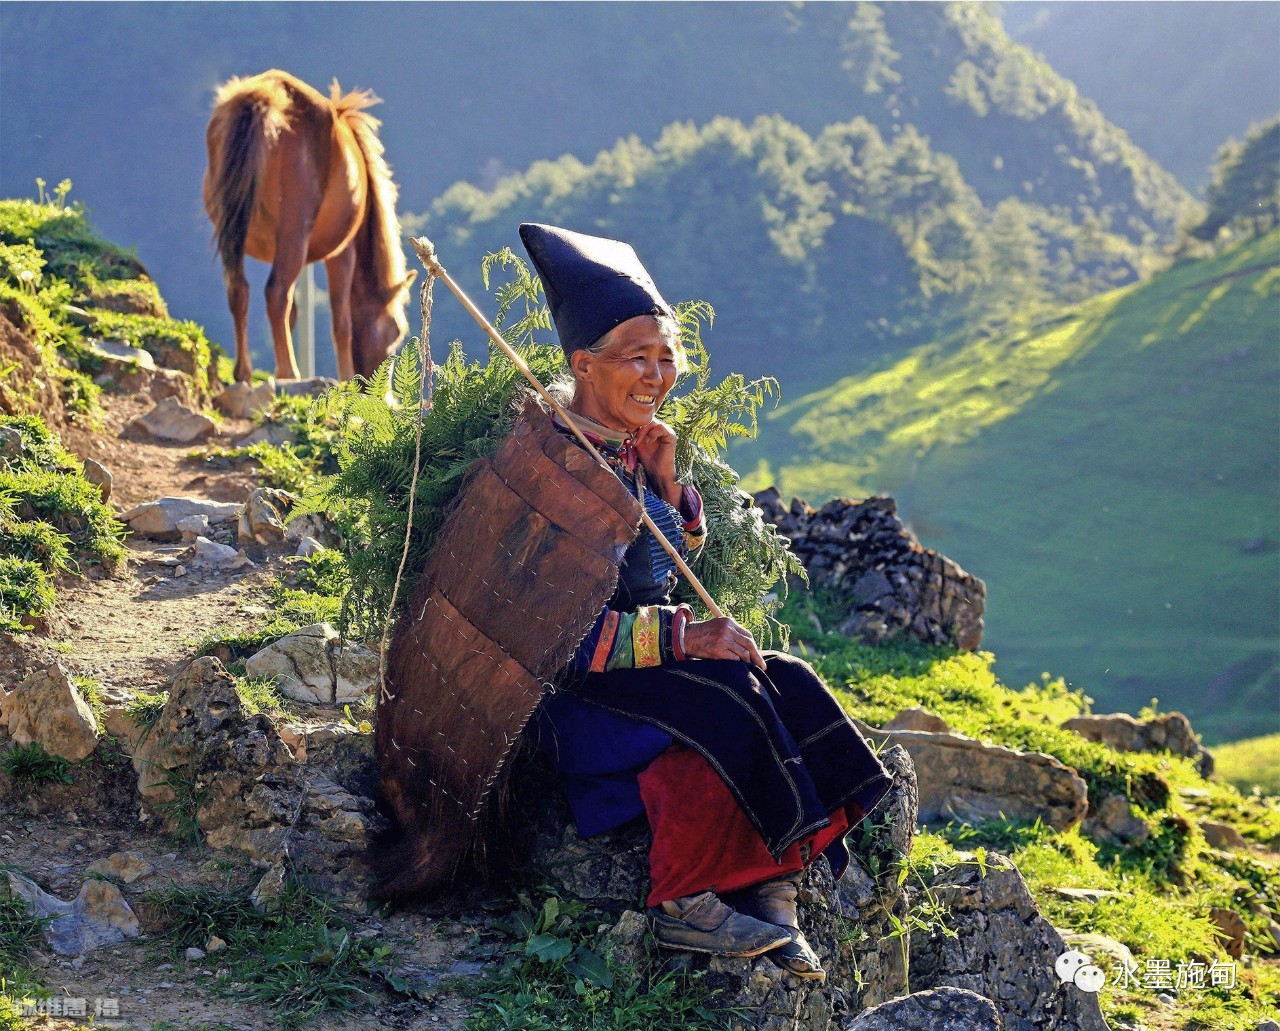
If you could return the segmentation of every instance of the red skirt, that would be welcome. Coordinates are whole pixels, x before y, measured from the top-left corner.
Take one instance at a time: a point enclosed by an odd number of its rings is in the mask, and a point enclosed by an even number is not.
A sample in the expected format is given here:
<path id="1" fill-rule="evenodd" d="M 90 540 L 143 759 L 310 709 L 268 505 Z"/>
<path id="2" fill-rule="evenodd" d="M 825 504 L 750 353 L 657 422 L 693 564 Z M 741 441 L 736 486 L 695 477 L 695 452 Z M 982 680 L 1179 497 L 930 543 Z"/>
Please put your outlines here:
<path id="1" fill-rule="evenodd" d="M 762 839 L 720 777 L 697 750 L 673 744 L 638 775 L 640 791 L 652 833 L 650 856 L 651 889 L 646 904 L 650 906 L 710 889 L 721 895 L 802 870 L 862 817 L 856 805 L 832 812 L 830 825 L 788 846 L 779 863 L 770 855 Z"/>

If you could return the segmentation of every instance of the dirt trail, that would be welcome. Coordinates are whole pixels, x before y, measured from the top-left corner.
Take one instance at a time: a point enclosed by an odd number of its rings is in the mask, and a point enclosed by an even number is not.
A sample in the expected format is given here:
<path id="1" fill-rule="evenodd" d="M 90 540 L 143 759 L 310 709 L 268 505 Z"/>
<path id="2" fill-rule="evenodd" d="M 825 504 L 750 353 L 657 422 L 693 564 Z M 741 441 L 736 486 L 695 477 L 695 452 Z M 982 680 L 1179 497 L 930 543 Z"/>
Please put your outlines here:
<path id="1" fill-rule="evenodd" d="M 251 887 L 258 874 L 242 856 L 181 843 L 141 817 L 134 792 L 136 775 L 119 742 L 107 741 L 75 773 L 75 783 L 22 788 L 0 775 L 0 864 L 21 870 L 62 899 L 74 898 L 90 864 L 123 849 L 139 852 L 155 867 L 155 873 L 121 889 L 142 923 L 142 937 L 92 952 L 75 961 L 40 951 L 30 959 L 43 985 L 62 999 L 85 999 L 91 1016 L 96 998 L 117 1000 L 121 1021 L 97 1020 L 99 1026 L 178 1029 L 206 1027 L 267 1031 L 280 1027 L 280 1014 L 268 1006 L 225 997 L 228 986 L 214 955 L 188 963 L 182 950 L 148 932 L 158 925 L 147 895 L 166 886 Z M 269 618 L 269 581 L 283 570 L 286 552 L 249 548 L 256 565 L 233 570 L 203 570 L 188 566 L 176 576 L 185 545 L 130 538 L 128 565 L 118 576 L 62 580 L 58 605 L 38 646 L 50 648 L 67 671 L 131 693 L 161 691 L 193 655 L 198 639 L 216 628 L 251 629 Z M 73 427 L 63 434 L 64 444 L 78 456 L 98 460 L 114 475 L 111 503 L 120 511 L 168 495 L 241 502 L 257 484 L 251 469 L 208 469 L 199 454 L 208 445 L 229 446 L 252 427 L 247 421 L 225 420 L 215 437 L 198 445 L 166 445 L 126 426 L 151 405 L 149 398 L 105 395 L 106 416 L 95 429 Z M 392 946 L 402 961 L 397 973 L 420 985 L 476 973 L 464 958 L 479 928 L 464 921 L 435 919 L 409 909 L 391 916 L 353 915 L 357 934 Z M 421 999 L 378 993 L 361 1002 L 356 1010 L 306 1022 L 305 1027 L 328 1031 L 355 1026 L 382 1026 L 405 1029 L 462 1028 L 469 1004 L 448 980 Z M 84 1020 L 50 1019 L 37 1026 L 84 1029 Z M 226 543 L 234 543 L 234 523 L 217 529 Z"/>

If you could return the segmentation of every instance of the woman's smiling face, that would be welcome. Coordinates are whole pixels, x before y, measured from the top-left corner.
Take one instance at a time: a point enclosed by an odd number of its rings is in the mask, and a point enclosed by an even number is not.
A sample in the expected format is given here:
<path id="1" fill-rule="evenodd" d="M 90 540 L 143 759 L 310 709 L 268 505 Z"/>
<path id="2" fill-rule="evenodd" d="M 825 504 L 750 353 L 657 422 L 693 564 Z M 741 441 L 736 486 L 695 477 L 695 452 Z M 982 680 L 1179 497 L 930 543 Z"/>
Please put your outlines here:
<path id="1" fill-rule="evenodd" d="M 654 317 L 644 314 L 623 322 L 608 334 L 608 344 L 598 354 L 578 349 L 569 360 L 577 383 L 571 409 L 605 426 L 620 432 L 630 432 L 653 421 L 660 405 L 677 378 L 677 354 Z"/>

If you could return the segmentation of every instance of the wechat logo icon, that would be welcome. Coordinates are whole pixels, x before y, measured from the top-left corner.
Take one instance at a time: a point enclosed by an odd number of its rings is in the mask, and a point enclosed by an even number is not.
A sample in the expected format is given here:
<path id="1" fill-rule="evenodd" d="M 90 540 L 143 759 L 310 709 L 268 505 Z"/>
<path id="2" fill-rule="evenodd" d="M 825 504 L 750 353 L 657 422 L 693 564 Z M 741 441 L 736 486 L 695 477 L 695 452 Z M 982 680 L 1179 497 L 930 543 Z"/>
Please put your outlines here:
<path id="1" fill-rule="evenodd" d="M 1060 955 L 1055 962 L 1055 970 L 1062 984 L 1071 983 L 1084 992 L 1094 994 L 1098 993 L 1106 982 L 1106 977 L 1103 971 L 1093 963 L 1088 955 L 1077 950 L 1070 950 Z"/>

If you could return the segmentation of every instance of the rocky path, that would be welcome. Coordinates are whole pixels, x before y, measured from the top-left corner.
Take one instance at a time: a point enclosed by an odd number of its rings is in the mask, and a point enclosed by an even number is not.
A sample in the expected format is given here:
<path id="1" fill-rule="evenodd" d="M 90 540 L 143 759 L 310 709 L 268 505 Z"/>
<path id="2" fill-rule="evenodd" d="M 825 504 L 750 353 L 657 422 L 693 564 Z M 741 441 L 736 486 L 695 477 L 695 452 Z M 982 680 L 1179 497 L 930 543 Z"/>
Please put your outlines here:
<path id="1" fill-rule="evenodd" d="M 33 791 L 18 791 L 10 778 L 0 777 L 0 867 L 19 871 L 58 899 L 73 900 L 91 876 L 90 866 L 123 851 L 138 854 L 153 871 L 120 890 L 141 924 L 141 936 L 70 958 L 42 951 L 32 958 L 42 983 L 61 1000 L 84 999 L 92 1016 L 96 999 L 115 1000 L 121 1020 L 101 1025 L 137 1028 L 210 1028 L 264 1031 L 280 1027 L 281 1014 L 269 1005 L 239 1000 L 215 954 L 196 960 L 153 931 L 160 925 L 151 898 L 170 887 L 246 890 L 260 874 L 240 853 L 186 844 L 164 832 L 139 809 L 129 743 L 106 738 L 90 761 L 77 768 L 74 784 L 46 784 Z M 91 678 L 114 697 L 163 691 L 193 656 L 201 638 L 215 631 L 250 630 L 268 620 L 270 582 L 282 572 L 289 549 L 248 546 L 254 564 L 233 568 L 202 568 L 189 561 L 190 543 L 157 541 L 134 535 L 127 540 L 128 563 L 117 576 L 64 577 L 46 634 L 20 647 L 47 652 L 71 675 Z M 111 502 L 119 513 L 165 496 L 241 504 L 259 483 L 249 468 L 210 467 L 202 458 L 207 447 L 228 447 L 252 428 L 250 421 L 225 418 L 214 436 L 196 445 L 160 443 L 128 424 L 152 404 L 143 396 L 112 395 L 96 428 L 72 427 L 63 437 L 70 451 L 104 464 L 113 476 Z M 481 929 L 461 921 L 440 921 L 408 909 L 391 916 L 345 914 L 358 935 L 392 947 L 401 960 L 397 972 L 417 986 L 436 986 L 414 998 L 376 992 L 351 1011 L 305 1022 L 318 1031 L 352 1027 L 462 1028 L 470 1004 L 450 980 L 474 975 L 481 965 L 467 960 L 467 947 Z M 214 527 L 209 536 L 236 547 L 235 520 Z M 84 1028 L 82 1019 L 49 1019 L 37 1023 L 50 1028 Z M 19 654 L 19 645 L 6 641 L 0 648 L 0 666 Z"/>

